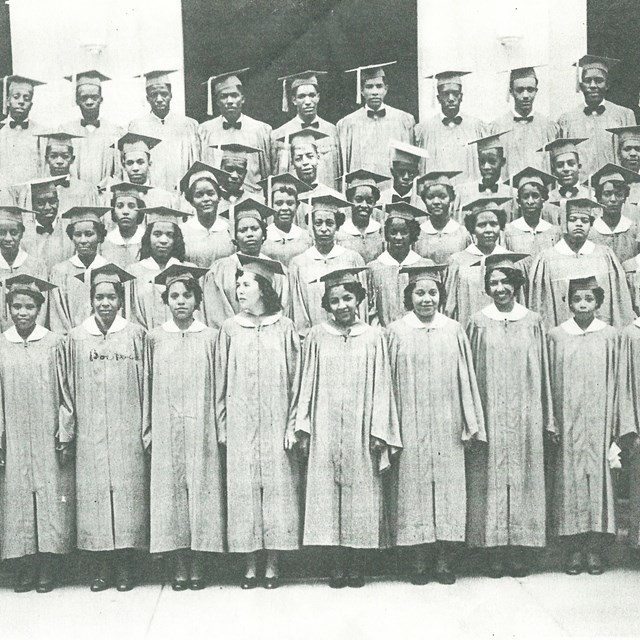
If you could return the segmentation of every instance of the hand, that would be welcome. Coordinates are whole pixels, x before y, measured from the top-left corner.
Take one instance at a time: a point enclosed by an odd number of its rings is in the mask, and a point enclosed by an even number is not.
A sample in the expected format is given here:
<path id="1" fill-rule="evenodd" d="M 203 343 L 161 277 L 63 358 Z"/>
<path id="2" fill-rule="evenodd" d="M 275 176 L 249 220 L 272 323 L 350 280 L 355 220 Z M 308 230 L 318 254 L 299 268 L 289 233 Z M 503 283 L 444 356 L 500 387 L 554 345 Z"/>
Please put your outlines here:
<path id="1" fill-rule="evenodd" d="M 70 442 L 64 444 L 60 444 L 56 449 L 59 466 L 64 466 L 68 465 L 73 458 L 73 447 Z"/>
<path id="2" fill-rule="evenodd" d="M 224 448 L 226 449 L 227 442 L 226 438 L 226 434 L 225 436 L 221 436 L 218 438 L 218 442 L 219 446 Z"/>
<path id="3" fill-rule="evenodd" d="M 293 450 L 297 442 L 296 434 L 293 428 L 287 428 L 285 432 L 284 443 L 284 449 L 289 452 Z"/>
<path id="4" fill-rule="evenodd" d="M 386 447 L 386 443 L 378 438 L 371 436 L 370 439 L 370 453 L 374 455 L 380 453 L 384 451 Z"/>
<path id="5" fill-rule="evenodd" d="M 6 461 L 6 454 L 4 449 L 0 449 L 0 468 L 4 469 Z"/>
<path id="6" fill-rule="evenodd" d="M 544 434 L 545 440 L 549 443 L 556 446 L 560 444 L 560 434 L 558 433 L 554 433 L 549 431 L 545 431 Z"/>
<path id="7" fill-rule="evenodd" d="M 296 446 L 302 458 L 307 458 L 309 454 L 309 445 L 310 439 L 309 435 L 305 432 L 298 432 L 296 435 Z"/>

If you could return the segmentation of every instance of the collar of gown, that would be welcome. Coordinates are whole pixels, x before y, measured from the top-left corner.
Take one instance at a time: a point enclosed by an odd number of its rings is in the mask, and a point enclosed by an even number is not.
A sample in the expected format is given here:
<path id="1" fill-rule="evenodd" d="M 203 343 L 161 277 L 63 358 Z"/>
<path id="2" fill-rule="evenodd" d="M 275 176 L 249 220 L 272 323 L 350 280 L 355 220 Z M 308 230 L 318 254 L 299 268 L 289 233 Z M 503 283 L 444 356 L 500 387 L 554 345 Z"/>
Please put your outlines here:
<path id="1" fill-rule="evenodd" d="M 69 262 L 74 266 L 81 269 L 88 271 L 98 268 L 107 264 L 107 260 L 99 254 L 97 254 L 91 264 L 87 268 L 75 253 L 74 255 L 69 258 Z"/>
<path id="2" fill-rule="evenodd" d="M 483 258 L 487 257 L 480 250 L 474 242 L 473 244 L 469 245 L 465 248 L 465 251 L 475 256 Z M 498 254 L 509 253 L 509 251 L 497 243 L 490 255 Z"/>
<path id="3" fill-rule="evenodd" d="M 512 106 L 511 109 L 512 116 L 515 118 L 519 118 L 524 117 L 516 111 L 514 106 Z M 527 117 L 531 117 L 535 119 L 535 115 L 536 115 L 535 109 L 532 109 L 532 110 Z"/>
<path id="4" fill-rule="evenodd" d="M 296 124 L 298 128 L 297 130 L 298 130 L 302 129 L 305 124 L 303 120 L 302 120 L 297 114 L 294 119 Z M 319 127 L 321 124 L 321 120 L 318 114 L 316 112 L 316 115 L 312 121 L 308 126 L 315 125 L 315 123 L 318 123 Z"/>
<path id="5" fill-rule="evenodd" d="M 163 330 L 169 333 L 195 333 L 200 332 L 206 329 L 206 325 L 195 318 L 189 328 L 184 331 L 180 329 L 172 318 L 161 325 Z"/>
<path id="6" fill-rule="evenodd" d="M 351 326 L 351 330 L 347 337 L 355 337 L 360 335 L 366 331 L 370 326 L 359 320 L 357 320 L 355 324 Z M 321 324 L 325 330 L 332 335 L 345 337 L 345 335 L 342 331 L 335 327 L 331 322 L 325 322 Z"/>
<path id="7" fill-rule="evenodd" d="M 273 222 L 267 226 L 267 240 L 275 241 L 290 240 L 295 240 L 301 237 L 304 233 L 302 229 L 293 223 L 290 230 L 287 234 L 280 229 Z"/>
<path id="8" fill-rule="evenodd" d="M 28 257 L 28 253 L 19 247 L 19 249 L 16 258 L 13 263 L 13 265 L 9 265 L 0 253 L 0 269 L 8 271 L 19 268 L 24 264 Z"/>
<path id="9" fill-rule="evenodd" d="M 161 269 L 157 262 L 151 257 L 138 261 L 138 263 L 142 266 L 147 269 L 152 271 L 156 271 L 159 273 Z M 186 265 L 190 263 L 182 263 L 174 257 L 171 257 L 166 264 L 165 269 L 174 264 L 184 264 Z"/>
<path id="10" fill-rule="evenodd" d="M 617 225 L 613 230 L 605 223 L 601 217 L 596 218 L 593 225 L 594 230 L 602 235 L 613 235 L 622 233 L 628 231 L 631 227 L 633 223 L 630 219 L 622 215 Z"/>
<path id="11" fill-rule="evenodd" d="M 437 311 L 431 324 L 426 325 L 417 317 L 416 313 L 412 311 L 402 317 L 402 321 L 410 327 L 414 329 L 439 329 L 445 326 L 449 321 L 447 317 Z"/>
<path id="12" fill-rule="evenodd" d="M 50 332 L 46 328 L 40 325 L 36 324 L 31 334 L 27 337 L 26 342 L 33 342 L 38 341 L 45 337 Z M 8 341 L 12 343 L 24 343 L 25 341 L 21 338 L 14 325 L 9 328 L 3 334 Z"/>
<path id="13" fill-rule="evenodd" d="M 81 325 L 91 336 L 102 336 L 104 335 L 98 326 L 94 315 L 90 315 Z M 107 334 L 117 333 L 123 330 L 128 325 L 128 321 L 120 315 L 117 315 L 109 330 L 108 328 Z"/>
<path id="14" fill-rule="evenodd" d="M 392 266 L 396 267 L 413 265 L 423 260 L 421 256 L 412 250 L 411 249 L 405 258 L 402 262 L 399 262 L 390 255 L 388 251 L 384 251 L 380 256 L 376 260 L 385 266 Z"/>
<path id="15" fill-rule="evenodd" d="M 140 244 L 145 230 L 143 225 L 139 225 L 132 237 L 126 240 L 121 236 L 120 230 L 117 226 L 107 234 L 106 239 L 113 244 L 119 246 L 123 246 L 135 244 Z"/>
<path id="16" fill-rule="evenodd" d="M 282 313 L 280 312 L 262 317 L 259 325 L 253 320 L 257 317 L 242 311 L 234 316 L 235 321 L 241 326 L 247 328 L 255 328 L 259 326 L 266 326 L 274 324 L 282 317 Z"/>
<path id="17" fill-rule="evenodd" d="M 552 228 L 552 225 L 548 222 L 541 218 L 535 228 L 530 227 L 525 221 L 524 217 L 519 217 L 514 220 L 511 224 L 513 227 L 520 231 L 531 233 L 538 233 L 546 231 Z"/>
<path id="18" fill-rule="evenodd" d="M 367 227 L 363 232 L 355 226 L 351 218 L 348 218 L 340 228 L 339 231 L 344 232 L 350 235 L 357 236 L 366 235 L 379 232 L 381 225 L 380 223 L 372 219 L 371 218 Z"/>
<path id="19" fill-rule="evenodd" d="M 590 325 L 584 330 L 580 328 L 573 317 L 572 317 L 560 325 L 567 334 L 576 336 L 579 335 L 583 335 L 601 330 L 608 326 L 605 322 L 597 318 L 594 318 Z"/>
<path id="20" fill-rule="evenodd" d="M 502 321 L 517 321 L 525 317 L 528 313 L 528 309 L 515 301 L 512 311 L 506 313 L 499 311 L 494 302 L 483 309 L 482 308 L 482 313 L 493 320 Z"/>
<path id="21" fill-rule="evenodd" d="M 151 110 L 149 113 L 152 119 L 160 123 L 164 121 L 165 125 L 169 120 L 173 119 L 173 115 L 174 115 L 172 110 L 170 110 L 165 118 L 161 119 L 155 114 Z"/>
<path id="22" fill-rule="evenodd" d="M 440 230 L 436 230 L 433 225 L 430 219 L 427 219 L 421 226 L 421 230 L 430 235 L 445 234 L 451 234 L 455 233 L 460 229 L 461 225 L 450 217 L 445 226 Z"/>
<path id="23" fill-rule="evenodd" d="M 346 249 L 339 245 L 335 244 L 331 250 L 327 255 L 323 255 L 319 252 L 315 246 L 311 247 L 307 250 L 309 257 L 314 260 L 320 260 L 324 261 L 330 259 L 338 257 L 344 253 Z"/>
<path id="24" fill-rule="evenodd" d="M 192 215 L 187 221 L 180 226 L 189 230 L 202 230 L 210 233 L 214 233 L 227 231 L 228 232 L 230 228 L 229 222 L 223 218 L 217 215 L 211 227 L 207 229 L 198 221 L 197 215 Z"/>
<path id="25" fill-rule="evenodd" d="M 576 254 L 569 246 L 563 238 L 558 242 L 555 246 L 556 251 L 562 255 L 569 256 L 575 256 Z M 595 248 L 595 244 L 591 240 L 587 240 L 583 245 L 578 252 L 578 255 L 588 255 L 592 254 Z"/>
<path id="26" fill-rule="evenodd" d="M 244 114 L 242 112 L 236 121 L 237 122 L 242 123 L 244 118 Z M 222 122 L 229 122 L 224 116 L 220 116 Z"/>

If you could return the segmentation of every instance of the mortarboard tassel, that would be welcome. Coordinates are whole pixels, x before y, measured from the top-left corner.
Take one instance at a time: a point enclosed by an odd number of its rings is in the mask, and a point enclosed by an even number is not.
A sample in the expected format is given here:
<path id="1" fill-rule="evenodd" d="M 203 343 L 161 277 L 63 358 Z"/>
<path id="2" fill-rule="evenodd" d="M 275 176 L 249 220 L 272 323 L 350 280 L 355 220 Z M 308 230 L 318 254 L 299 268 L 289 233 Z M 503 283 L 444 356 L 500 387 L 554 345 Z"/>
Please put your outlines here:
<path id="1" fill-rule="evenodd" d="M 4 76 L 2 83 L 2 109 L 3 115 L 6 115 L 8 111 L 8 76 Z"/>
<path id="2" fill-rule="evenodd" d="M 207 115 L 213 116 L 213 105 L 212 84 L 213 78 L 209 78 L 207 82 Z"/>
<path id="3" fill-rule="evenodd" d="M 580 62 L 579 59 L 576 63 L 576 93 L 580 93 L 580 85 L 581 73 Z"/>
<path id="4" fill-rule="evenodd" d="M 272 183 L 272 175 L 269 175 L 267 179 L 267 206 L 272 206 L 272 190 L 273 192 Z"/>
<path id="5" fill-rule="evenodd" d="M 361 87 L 362 71 L 359 67 L 356 71 L 356 85 L 357 83 L 356 92 L 356 104 L 362 104 Z"/>
<path id="6" fill-rule="evenodd" d="M 343 174 L 342 179 L 342 193 L 346 195 L 346 184 L 347 180 L 346 178 L 346 174 Z"/>
<path id="7" fill-rule="evenodd" d="M 287 95 L 286 78 L 283 78 L 282 83 L 282 112 L 286 113 L 289 111 L 289 107 Z"/>

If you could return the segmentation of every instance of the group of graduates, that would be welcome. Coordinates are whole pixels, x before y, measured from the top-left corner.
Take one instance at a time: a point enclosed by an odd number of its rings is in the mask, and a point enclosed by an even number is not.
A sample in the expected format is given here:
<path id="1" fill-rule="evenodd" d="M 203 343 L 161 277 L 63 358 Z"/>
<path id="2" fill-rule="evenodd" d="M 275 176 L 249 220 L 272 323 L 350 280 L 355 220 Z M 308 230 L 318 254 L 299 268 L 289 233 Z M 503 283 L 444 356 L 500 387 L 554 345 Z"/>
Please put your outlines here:
<path id="1" fill-rule="evenodd" d="M 538 83 L 534 67 L 512 70 L 509 81 L 514 110 L 490 126 L 461 113 L 462 71 L 434 74 L 442 115 L 416 126 L 413 117 L 386 104 L 386 64 L 355 69 L 362 106 L 334 126 L 318 117 L 318 71 L 282 77 L 285 102 L 296 107 L 296 117 L 276 131 L 243 113 L 244 93 L 239 71 L 215 76 L 208 81 L 209 111 L 217 104 L 220 115 L 202 124 L 172 113 L 169 70 L 144 74 L 151 113 L 132 122 L 127 133 L 99 118 L 104 76 L 96 70 L 72 76 L 82 119 L 47 132 L 28 120 L 36 81 L 16 74 L 3 80 L 6 115 L 0 134 L 0 547 L 2 559 L 16 560 L 15 590 L 49 592 L 56 584 L 61 557 L 76 548 L 94 554 L 91 590 L 134 588 L 133 553 L 144 549 L 171 559 L 173 590 L 204 588 L 207 553 L 245 553 L 242 588 L 279 586 L 278 553 L 310 546 L 330 549 L 332 588 L 363 586 L 364 551 L 392 546 L 409 548 L 411 582 L 455 583 L 454 551 L 462 544 L 485 549 L 488 576 L 525 576 L 531 569 L 531 550 L 558 536 L 566 543 L 565 572 L 602 574 L 605 548 L 616 532 L 611 469 L 640 463 L 640 243 L 640 132 L 630 111 L 605 100 L 612 60 L 586 55 L 577 66 L 585 104 L 554 122 L 533 110 Z M 630 523 L 629 541 L 640 545 L 640 517 Z M 632 514 L 640 513 L 640 487 L 631 486 Z"/>

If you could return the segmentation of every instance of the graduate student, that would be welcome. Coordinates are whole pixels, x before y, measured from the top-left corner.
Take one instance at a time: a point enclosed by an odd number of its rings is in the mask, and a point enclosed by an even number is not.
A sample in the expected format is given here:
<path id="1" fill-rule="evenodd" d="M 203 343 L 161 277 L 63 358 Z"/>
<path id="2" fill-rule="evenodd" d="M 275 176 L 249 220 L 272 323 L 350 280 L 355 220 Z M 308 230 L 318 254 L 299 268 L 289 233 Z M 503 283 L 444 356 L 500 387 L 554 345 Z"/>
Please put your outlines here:
<path id="1" fill-rule="evenodd" d="M 151 158 L 153 165 L 153 185 L 170 191 L 175 191 L 182 177 L 193 163 L 200 158 L 200 142 L 198 134 L 198 124 L 196 120 L 176 113 L 171 109 L 172 93 L 171 76 L 176 70 L 150 70 L 138 77 L 144 77 L 146 98 L 151 110 L 148 114 L 132 120 L 128 127 L 129 131 L 157 138 L 161 140 L 151 151 Z"/>
<path id="2" fill-rule="evenodd" d="M 356 102 L 360 107 L 340 120 L 337 125 L 343 168 L 345 173 L 364 167 L 371 171 L 384 175 L 389 169 L 389 143 L 394 140 L 413 145 L 415 122 L 413 115 L 388 105 L 385 101 L 389 88 L 385 69 L 396 62 L 385 63 L 359 67 L 345 72 L 356 74 Z"/>
<path id="3" fill-rule="evenodd" d="M 211 76 L 207 83 L 208 100 L 207 114 L 212 117 L 214 102 L 219 115 L 199 125 L 199 132 L 202 156 L 201 160 L 213 166 L 219 166 L 215 156 L 214 147 L 224 144 L 240 144 L 259 149 L 260 153 L 250 157 L 247 169 L 247 183 L 254 186 L 271 174 L 271 151 L 272 127 L 268 124 L 252 118 L 244 113 L 245 98 L 243 84 L 240 78 L 249 68 Z"/>
<path id="4" fill-rule="evenodd" d="M 0 428 L 2 435 L 0 450 L 0 465 L 2 469 L 2 481 L 0 485 L 0 503 L 2 510 L 2 559 L 18 559 L 14 590 L 19 593 L 34 590 L 40 593 L 50 592 L 57 584 L 61 557 L 73 550 L 75 514 L 74 474 L 68 451 L 58 450 L 60 395 L 57 374 L 57 356 L 63 339 L 37 323 L 37 318 L 45 301 L 45 294 L 55 287 L 50 283 L 25 273 L 10 276 L 4 283 L 12 324 L 0 337 Z"/>
<path id="5" fill-rule="evenodd" d="M 422 148 L 396 141 L 391 141 L 391 162 L 389 170 L 393 179 L 393 185 L 381 190 L 378 205 L 382 207 L 387 204 L 403 201 L 413 206 L 424 207 L 414 181 L 420 173 L 421 166 L 429 156 L 428 152 Z"/>
<path id="6" fill-rule="evenodd" d="M 556 185 L 549 193 L 549 202 L 558 206 L 565 210 L 566 201 L 570 199 L 589 198 L 591 194 L 588 188 L 581 182 L 580 178 L 582 165 L 580 159 L 578 145 L 586 140 L 585 138 L 556 138 L 537 151 L 542 152 L 548 152 L 551 172 L 556 180 Z"/>
<path id="7" fill-rule="evenodd" d="M 409 278 L 403 296 L 407 313 L 389 326 L 388 335 L 392 377 L 403 441 L 403 450 L 398 462 L 392 497 L 395 520 L 392 524 L 392 534 L 395 545 L 411 548 L 413 557 L 410 579 L 413 584 L 427 584 L 431 575 L 441 584 L 453 584 L 456 578 L 452 560 L 452 551 L 465 541 L 466 517 L 465 448 L 473 443 L 486 441 L 483 412 L 468 339 L 461 325 L 440 313 L 444 290 L 439 269 L 433 266 L 414 265 L 401 267 L 401 271 Z"/>
<path id="8" fill-rule="evenodd" d="M 468 146 L 469 141 L 481 138 L 489 133 L 488 126 L 477 118 L 460 111 L 463 95 L 463 78 L 469 71 L 458 71 L 446 70 L 428 76 L 435 84 L 435 93 L 442 112 L 416 125 L 416 145 L 427 150 L 430 158 L 425 163 L 425 171 L 444 167 L 462 171 L 457 178 L 458 183 L 473 182 L 479 178 L 479 168 L 473 147 Z"/>
<path id="9" fill-rule="evenodd" d="M 322 303 L 331 319 L 312 327 L 305 341 L 305 353 L 295 431 L 309 457 L 308 464 L 303 544 L 331 548 L 332 564 L 330 583 L 331 588 L 362 587 L 365 582 L 363 549 L 379 549 L 386 543 L 381 472 L 388 470 L 392 458 L 402 447 L 393 391 L 387 346 L 381 329 L 373 327 L 358 319 L 357 307 L 367 296 L 357 277 L 362 267 L 333 270 L 320 278 L 325 288 Z"/>
<path id="10" fill-rule="evenodd" d="M 117 591 L 129 591 L 135 586 L 132 550 L 145 550 L 148 545 L 148 496 L 144 450 L 150 444 L 144 390 L 148 380 L 145 362 L 145 330 L 118 314 L 123 304 L 123 284 L 133 277 L 114 265 L 108 264 L 85 273 L 91 284 L 92 315 L 68 334 L 59 366 L 59 381 L 62 391 L 58 445 L 62 455 L 75 455 L 76 479 L 77 547 L 81 550 L 92 552 L 95 563 L 90 587 L 95 593 L 116 585 Z"/>
<path id="11" fill-rule="evenodd" d="M 274 173 L 285 173 L 293 171 L 287 137 L 294 132 L 313 129 L 325 135 L 317 143 L 319 159 L 318 164 L 318 181 L 327 185 L 334 185 L 339 176 L 343 173 L 336 126 L 320 117 L 317 112 L 321 96 L 319 84 L 319 78 L 327 72 L 309 70 L 278 78 L 283 84 L 283 111 L 288 112 L 291 103 L 297 115 L 273 132 L 272 151 L 274 155 L 272 166 Z"/>
<path id="12" fill-rule="evenodd" d="M 506 576 L 523 577 L 529 573 L 532 559 L 530 549 L 544 547 L 546 543 L 546 518 L 543 440 L 545 436 L 552 439 L 556 433 L 550 388 L 546 337 L 542 320 L 539 315 L 516 302 L 516 295 L 526 280 L 515 264 L 523 254 L 488 256 L 485 262 L 484 292 L 492 299 L 491 303 L 473 315 L 467 327 L 485 420 L 488 447 L 477 448 L 469 452 L 467 481 L 468 493 L 467 543 L 471 546 L 486 549 L 487 575 L 494 578 Z"/>
<path id="13" fill-rule="evenodd" d="M 151 456 L 150 497 L 150 553 L 168 553 L 172 560 L 172 587 L 173 591 L 198 590 L 205 588 L 205 554 L 225 552 L 224 490 L 221 459 L 218 447 L 218 431 L 213 400 L 215 332 L 193 316 L 202 301 L 202 292 L 198 280 L 205 270 L 174 263 L 156 276 L 155 282 L 163 286 L 162 299 L 169 308 L 172 318 L 150 332 L 147 339 L 147 365 L 150 378 L 150 419 L 151 429 L 147 451 Z"/>
<path id="14" fill-rule="evenodd" d="M 279 297 L 274 288 L 274 274 L 285 275 L 281 263 L 259 257 L 239 255 L 240 267 L 237 273 L 237 298 L 240 311 L 223 323 L 217 342 L 215 375 L 217 428 L 219 441 L 226 451 L 227 487 L 227 534 L 229 551 L 245 554 L 245 566 L 241 587 L 246 590 L 261 585 L 268 590 L 280 585 L 279 552 L 299 549 L 301 523 L 299 493 L 299 464 L 293 450 L 296 445 L 295 429 L 302 357 L 299 339 L 293 323 L 283 315 Z M 264 578 L 258 575 L 261 556 L 265 556 Z"/>
<path id="15" fill-rule="evenodd" d="M 619 332 L 595 316 L 596 311 L 602 304 L 605 293 L 594 276 L 571 279 L 567 299 L 572 316 L 549 332 L 549 356 L 555 420 L 559 438 L 555 469 L 551 523 L 553 533 L 561 537 L 566 546 L 565 572 L 575 576 L 585 570 L 594 576 L 604 572 L 603 552 L 605 542 L 611 544 L 616 531 L 613 490 L 608 460 L 609 448 L 614 436 L 616 377 L 619 350 Z"/>

